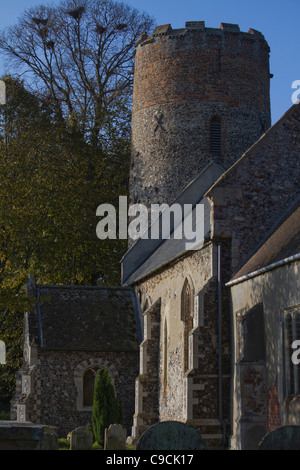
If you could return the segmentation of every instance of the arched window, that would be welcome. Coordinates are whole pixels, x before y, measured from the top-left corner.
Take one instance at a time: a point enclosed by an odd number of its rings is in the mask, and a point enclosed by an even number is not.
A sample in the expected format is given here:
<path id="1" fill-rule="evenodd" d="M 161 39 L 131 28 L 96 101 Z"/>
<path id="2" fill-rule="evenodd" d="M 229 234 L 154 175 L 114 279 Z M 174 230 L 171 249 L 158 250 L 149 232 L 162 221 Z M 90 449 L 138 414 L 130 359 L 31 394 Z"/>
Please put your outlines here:
<path id="1" fill-rule="evenodd" d="M 85 407 L 89 407 L 93 406 L 93 402 L 94 388 L 96 378 L 98 371 L 100 374 L 103 370 L 104 369 L 99 366 L 93 366 L 95 367 L 88 368 L 83 374 L 83 406 Z"/>
<path id="2" fill-rule="evenodd" d="M 115 380 L 118 375 L 118 371 L 113 364 L 106 360 L 103 363 L 103 358 L 99 357 L 100 358 L 92 358 L 88 360 L 84 360 L 76 366 L 74 372 L 74 376 L 75 388 L 77 392 L 76 407 L 77 411 L 88 411 L 92 409 L 94 389 L 97 372 L 102 373 L 106 369 L 107 369 L 112 380 L 113 385 L 115 386 Z"/>
<path id="3" fill-rule="evenodd" d="M 189 334 L 193 327 L 192 304 L 192 289 L 190 283 L 186 278 L 183 288 L 182 293 L 182 310 L 181 317 L 184 323 L 184 372 L 187 372 L 189 365 Z"/>
<path id="4" fill-rule="evenodd" d="M 221 119 L 217 116 L 215 116 L 211 119 L 210 124 L 210 152 L 213 157 L 220 157 L 222 154 L 222 128 Z"/>
<path id="5" fill-rule="evenodd" d="M 150 306 L 149 299 L 147 298 L 142 309 L 143 312 L 146 312 L 148 310 Z"/>
<path id="6" fill-rule="evenodd" d="M 265 361 L 265 337 L 264 314 L 264 309 L 262 303 L 258 303 L 247 313 L 244 319 L 242 324 L 243 340 L 243 362 L 248 362 Z"/>

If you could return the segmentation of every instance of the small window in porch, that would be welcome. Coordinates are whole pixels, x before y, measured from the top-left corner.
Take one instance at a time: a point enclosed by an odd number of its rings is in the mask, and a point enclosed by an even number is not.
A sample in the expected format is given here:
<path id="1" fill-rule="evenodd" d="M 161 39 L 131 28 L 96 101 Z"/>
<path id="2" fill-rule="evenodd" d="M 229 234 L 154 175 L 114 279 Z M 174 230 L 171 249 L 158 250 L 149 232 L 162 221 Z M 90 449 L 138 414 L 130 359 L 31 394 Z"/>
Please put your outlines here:
<path id="1" fill-rule="evenodd" d="M 102 368 L 98 366 L 94 366 L 94 367 L 89 368 L 84 372 L 83 377 L 83 406 L 86 407 L 92 407 L 93 403 L 94 387 L 97 374 L 98 373 L 102 373 L 103 369 Z"/>

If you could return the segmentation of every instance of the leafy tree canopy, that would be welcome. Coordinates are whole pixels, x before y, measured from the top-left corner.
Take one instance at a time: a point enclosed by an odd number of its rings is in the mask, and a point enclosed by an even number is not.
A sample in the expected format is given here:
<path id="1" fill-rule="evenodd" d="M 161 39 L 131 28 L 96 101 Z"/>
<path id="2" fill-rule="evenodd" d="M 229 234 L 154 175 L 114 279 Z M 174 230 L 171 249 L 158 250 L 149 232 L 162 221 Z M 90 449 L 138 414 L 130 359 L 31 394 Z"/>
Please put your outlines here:
<path id="1" fill-rule="evenodd" d="M 4 78 L 7 90 L 7 104 L 0 107 L 0 337 L 7 345 L 8 368 L 1 370 L 0 397 L 12 391 L 14 375 L 20 364 L 22 343 L 22 313 L 33 304 L 26 294 L 25 286 L 30 272 L 38 283 L 61 284 L 118 285 L 120 281 L 119 262 L 126 248 L 126 241 L 113 240 L 101 241 L 96 237 L 96 208 L 104 202 L 118 207 L 118 196 L 127 194 L 130 133 L 132 78 L 134 45 L 139 35 L 153 27 L 153 22 L 147 15 L 114 0 L 64 0 L 57 6 L 39 6 L 26 10 L 15 25 L 0 33 L 0 52 L 6 56 L 12 74 Z"/>

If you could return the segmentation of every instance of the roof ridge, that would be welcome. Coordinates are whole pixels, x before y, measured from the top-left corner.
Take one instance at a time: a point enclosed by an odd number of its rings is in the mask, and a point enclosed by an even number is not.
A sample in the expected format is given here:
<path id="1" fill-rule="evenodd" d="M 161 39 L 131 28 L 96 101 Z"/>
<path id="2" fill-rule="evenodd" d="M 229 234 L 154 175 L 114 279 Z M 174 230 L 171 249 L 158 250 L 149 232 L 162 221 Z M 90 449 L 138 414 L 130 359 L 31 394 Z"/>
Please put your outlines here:
<path id="1" fill-rule="evenodd" d="M 278 121 L 274 124 L 263 134 L 259 138 L 252 146 L 248 148 L 236 162 L 221 175 L 218 179 L 208 190 L 204 195 L 204 196 L 208 197 L 215 188 L 228 177 L 235 168 L 257 147 L 266 139 L 270 137 L 270 136 L 286 119 L 289 115 L 293 113 L 296 108 L 300 103 L 296 103 L 291 106 L 281 117 Z"/>

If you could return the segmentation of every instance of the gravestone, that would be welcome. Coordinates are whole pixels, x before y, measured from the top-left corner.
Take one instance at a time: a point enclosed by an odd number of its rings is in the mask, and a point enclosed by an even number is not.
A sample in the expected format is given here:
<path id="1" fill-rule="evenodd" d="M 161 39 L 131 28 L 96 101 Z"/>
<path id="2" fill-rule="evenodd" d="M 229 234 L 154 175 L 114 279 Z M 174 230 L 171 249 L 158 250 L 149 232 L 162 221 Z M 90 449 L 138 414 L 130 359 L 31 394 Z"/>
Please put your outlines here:
<path id="1" fill-rule="evenodd" d="M 271 432 L 266 435 L 261 441 L 259 445 L 258 450 L 300 450 L 300 426 L 290 425 L 288 426 L 282 426 Z"/>
<path id="2" fill-rule="evenodd" d="M 127 434 L 125 429 L 119 424 L 114 424 L 109 426 L 109 428 L 105 429 L 104 451 L 105 450 L 126 450 L 126 440 Z"/>
<path id="3" fill-rule="evenodd" d="M 137 444 L 137 450 L 205 450 L 205 445 L 202 439 L 196 430 L 184 423 L 173 421 L 168 421 L 156 424 L 148 429 L 140 438 Z"/>
<path id="4" fill-rule="evenodd" d="M 6 421 L 0 421 L 0 450 L 58 450 L 58 431 L 56 427 L 43 425 L 39 425 L 28 422 Z"/>
<path id="5" fill-rule="evenodd" d="M 93 442 L 93 435 L 92 431 L 91 431 L 85 427 L 79 427 L 74 430 L 71 433 L 70 450 L 89 450 L 92 448 Z"/>

